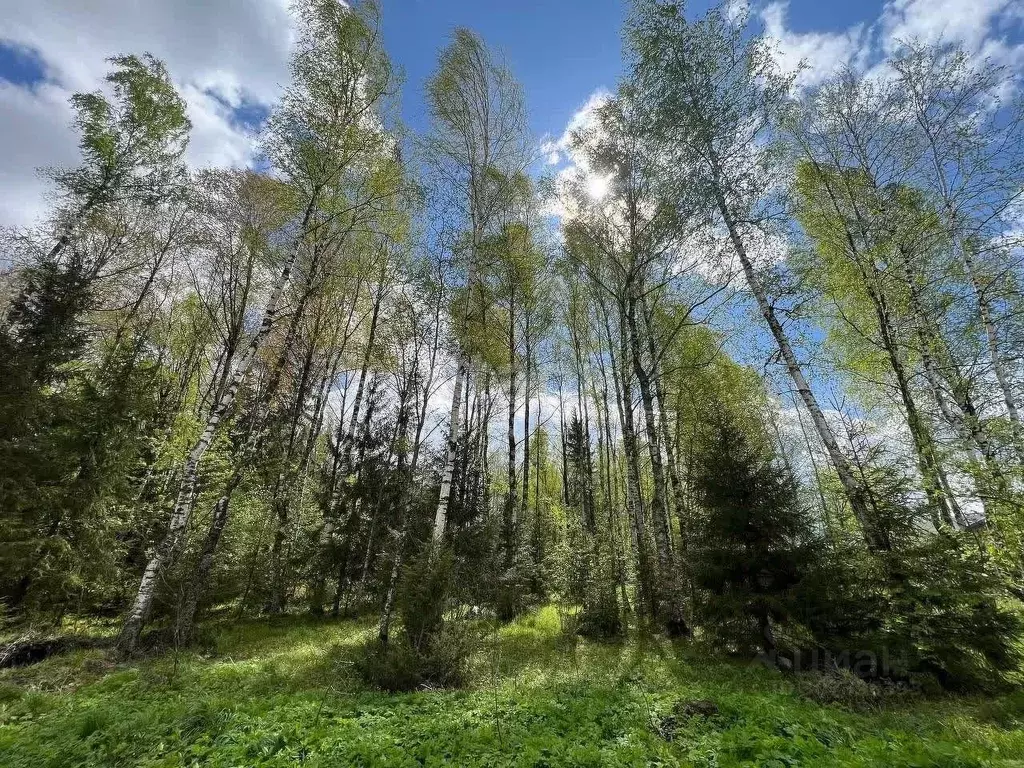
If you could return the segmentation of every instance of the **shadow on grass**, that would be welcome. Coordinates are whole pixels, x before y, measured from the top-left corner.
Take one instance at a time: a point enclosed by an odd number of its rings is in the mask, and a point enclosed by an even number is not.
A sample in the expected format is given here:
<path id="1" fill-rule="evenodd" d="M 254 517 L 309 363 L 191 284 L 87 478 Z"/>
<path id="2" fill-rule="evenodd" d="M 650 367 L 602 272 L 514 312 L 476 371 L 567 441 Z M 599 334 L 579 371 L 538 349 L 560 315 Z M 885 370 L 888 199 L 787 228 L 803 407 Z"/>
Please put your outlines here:
<path id="1" fill-rule="evenodd" d="M 293 617 L 232 623 L 218 619 L 203 627 L 208 649 L 174 652 L 106 669 L 92 650 L 54 657 L 36 666 L 32 685 L 62 693 L 39 693 L 0 675 L 0 763 L 4 768 L 153 765 L 572 766 L 797 764 L 802 765 L 926 765 L 989 766 L 996 755 L 1024 754 L 1024 737 L 1016 726 L 1021 710 L 1016 700 L 960 715 L 925 707 L 906 715 L 858 715 L 800 700 L 780 673 L 722 660 L 700 645 L 635 634 L 625 641 L 605 643 L 564 635 L 555 609 L 546 608 L 506 625 L 478 622 L 481 638 L 474 659 L 475 684 L 466 690 L 388 695 L 358 687 L 346 664 L 374 623 Z M 669 740 L 659 728 L 680 703 L 694 699 L 712 699 L 721 711 L 714 718 L 678 720 Z M 69 674 L 84 682 L 72 693 L 60 686 Z"/>

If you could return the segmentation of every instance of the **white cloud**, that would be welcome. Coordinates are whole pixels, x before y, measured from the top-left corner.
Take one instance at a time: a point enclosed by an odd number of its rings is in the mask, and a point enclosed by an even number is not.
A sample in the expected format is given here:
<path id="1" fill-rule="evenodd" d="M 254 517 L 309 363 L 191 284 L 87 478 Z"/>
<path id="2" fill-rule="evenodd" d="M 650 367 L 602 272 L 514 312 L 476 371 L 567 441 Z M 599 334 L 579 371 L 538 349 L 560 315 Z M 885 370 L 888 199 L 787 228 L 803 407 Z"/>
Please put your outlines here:
<path id="1" fill-rule="evenodd" d="M 541 152 L 546 155 L 545 164 L 551 166 L 566 163 L 557 173 L 556 180 L 557 193 L 547 204 L 544 211 L 546 215 L 561 218 L 566 214 L 565 186 L 576 179 L 581 173 L 587 177 L 591 175 L 585 158 L 572 150 L 573 133 L 585 130 L 591 126 L 595 118 L 595 112 L 613 96 L 606 88 L 600 87 L 594 91 L 574 113 L 563 132 L 557 139 L 546 137 L 541 144 Z M 592 179 L 591 190 L 597 190 L 600 182 Z"/>
<path id="2" fill-rule="evenodd" d="M 879 66 L 882 58 L 896 51 L 901 43 L 916 40 L 928 43 L 941 42 L 960 44 L 968 50 L 991 58 L 998 63 L 1014 67 L 1024 65 L 1024 46 L 1010 42 L 1010 37 L 1024 19 L 1024 5 L 1017 0 L 886 0 L 878 18 L 837 31 L 795 32 L 787 27 L 788 0 L 775 0 L 764 7 L 759 13 L 766 34 L 775 42 L 777 58 L 784 71 L 793 72 L 802 64 L 806 66 L 796 79 L 798 88 L 811 87 L 824 81 L 845 65 L 871 71 L 873 75 L 885 77 L 884 66 Z"/>
<path id="3" fill-rule="evenodd" d="M 73 92 L 97 89 L 108 69 L 107 56 L 148 51 L 164 61 L 187 102 L 194 128 L 187 160 L 196 165 L 244 165 L 251 160 L 254 142 L 246 127 L 233 120 L 232 109 L 248 104 L 270 106 L 276 99 L 280 85 L 287 80 L 287 55 L 293 33 L 286 0 L 211 0 L 201 3 L 170 3 L 159 0 L 89 0 L 33 0 L 0 0 L 0 17 L 6 19 L 0 37 L 3 44 L 37 52 L 45 69 L 46 83 L 30 88 L 0 82 L 0 143 L 18 150 L 6 154 L 0 164 L 0 224 L 28 225 L 45 212 L 45 185 L 34 172 L 38 166 L 73 163 L 77 157 L 75 136 L 68 126 L 71 116 L 66 100 Z"/>
<path id="4" fill-rule="evenodd" d="M 70 93 L 56 85 L 44 85 L 32 90 L 22 88 L 0 81 L 0 141 L 7 149 L 0 164 L 0 225 L 33 223 L 44 211 L 44 199 L 48 184 L 36 173 L 39 167 L 74 163 L 77 156 L 76 138 L 69 125 L 72 115 L 67 101 Z"/>
<path id="5" fill-rule="evenodd" d="M 797 77 L 797 86 L 804 87 L 816 85 L 836 73 L 845 65 L 852 63 L 862 50 L 865 40 L 864 26 L 860 24 L 840 32 L 819 32 L 797 33 L 786 28 L 786 16 L 788 9 L 788 0 L 770 3 L 760 13 L 766 33 L 774 41 L 776 48 L 776 57 L 783 71 L 794 72 L 802 65 L 806 66 Z"/>
<path id="6" fill-rule="evenodd" d="M 565 129 L 557 139 L 549 136 L 541 142 L 540 149 L 545 156 L 545 165 L 557 165 L 564 159 L 571 160 L 570 153 L 573 134 L 578 131 L 584 130 L 592 124 L 594 117 L 594 112 L 611 98 L 611 94 L 606 88 L 600 87 L 591 94 L 583 105 L 578 108 L 571 118 Z"/>
<path id="7" fill-rule="evenodd" d="M 728 0 L 725 5 L 724 12 L 726 17 L 731 23 L 735 23 L 748 15 L 750 10 L 750 5 L 748 0 Z"/>
<path id="8" fill-rule="evenodd" d="M 128 4 L 120 0 L 37 0 L 28 4 L 19 0 L 0 0 L 0 14 L 6 19 L 3 37 L 39 51 L 58 79 L 74 90 L 91 89 L 106 70 L 105 57 L 120 53 L 148 51 L 165 61 L 176 77 L 208 87 L 232 83 L 249 91 L 259 100 L 271 100 L 286 75 L 285 58 L 292 35 L 286 0 L 211 0 L 201 3 L 169 3 L 158 0 L 137 0 Z"/>
<path id="9" fill-rule="evenodd" d="M 889 0 L 882 13 L 883 48 L 888 52 L 894 50 L 900 41 L 918 39 L 928 42 L 944 41 L 961 43 L 971 50 L 979 50 L 987 39 L 1014 11 L 1019 0 Z M 1021 13 L 1018 6 L 1016 13 Z"/>
<path id="10" fill-rule="evenodd" d="M 612 95 L 606 88 L 601 87 L 594 91 L 587 100 L 574 114 L 558 142 L 558 146 L 564 150 L 568 148 L 575 132 L 585 130 L 593 124 L 595 111 L 608 102 Z"/>
<path id="11" fill-rule="evenodd" d="M 232 102 L 219 100 L 210 93 L 189 83 L 180 88 L 188 106 L 188 116 L 192 123 L 192 135 L 187 152 L 187 159 L 194 167 L 226 166 L 235 167 L 249 164 L 256 150 L 256 136 L 232 124 Z M 240 102 L 234 102 L 234 106 L 241 106 Z"/>

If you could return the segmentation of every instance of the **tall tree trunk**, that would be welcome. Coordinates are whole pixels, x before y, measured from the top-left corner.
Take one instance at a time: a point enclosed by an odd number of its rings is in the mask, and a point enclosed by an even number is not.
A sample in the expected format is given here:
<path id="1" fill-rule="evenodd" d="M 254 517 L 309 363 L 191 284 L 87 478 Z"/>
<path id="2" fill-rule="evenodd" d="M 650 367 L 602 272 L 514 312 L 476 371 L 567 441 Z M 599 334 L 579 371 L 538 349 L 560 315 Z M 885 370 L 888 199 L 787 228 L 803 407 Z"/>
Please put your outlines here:
<path id="1" fill-rule="evenodd" d="M 210 523 L 196 567 L 186 587 L 185 598 L 179 610 L 175 631 L 177 645 L 187 645 L 192 641 L 195 628 L 195 622 L 199 601 L 213 565 L 216 552 L 228 519 L 230 501 L 233 493 L 243 478 L 243 466 L 237 466 L 222 495 L 214 506 Z"/>
<path id="2" fill-rule="evenodd" d="M 626 585 L 627 581 L 624 558 L 619 548 L 620 534 L 620 526 L 617 508 L 620 486 L 618 481 L 619 475 L 617 454 L 611 426 L 611 416 L 608 379 L 603 357 L 599 355 L 598 364 L 601 375 L 602 384 L 600 404 L 604 407 L 598 409 L 599 414 L 603 412 L 605 451 L 606 456 L 605 465 L 606 502 L 609 530 L 616 577 L 620 590 L 622 606 L 629 612 L 630 606 Z M 596 402 L 596 381 L 594 382 Z"/>
<path id="3" fill-rule="evenodd" d="M 905 412 L 927 497 L 934 508 L 941 511 L 942 518 L 951 526 L 954 519 L 962 519 L 962 514 L 954 498 L 945 492 L 941 468 L 930 433 L 920 414 L 910 388 L 909 377 L 899 351 L 886 300 L 873 282 L 877 275 L 869 275 L 860 263 L 864 285 L 875 310 L 882 344 L 894 374 Z"/>
<path id="4" fill-rule="evenodd" d="M 626 367 L 629 354 L 626 337 L 627 331 L 623 321 L 618 324 L 619 357 L 616 359 L 608 314 L 605 310 L 604 317 L 613 380 L 616 388 L 625 457 L 626 473 L 625 494 L 627 511 L 631 524 L 637 559 L 637 574 L 639 585 L 640 601 L 651 619 L 657 620 L 659 608 L 654 582 L 654 575 L 648 547 L 648 540 L 643 499 L 640 483 L 641 476 L 638 443 L 634 419 L 634 408 L 631 378 Z M 625 315 L 624 299 L 619 298 L 619 316 L 621 321 Z"/>
<path id="5" fill-rule="evenodd" d="M 462 425 L 463 394 L 468 375 L 470 362 L 467 351 L 460 351 L 453 391 L 449 432 L 446 442 L 445 459 L 441 480 L 438 505 L 436 510 L 432 533 L 433 549 L 438 549 L 443 540 L 447 524 L 449 502 Z"/>
<path id="6" fill-rule="evenodd" d="M 582 354 L 582 343 L 572 323 L 570 325 L 570 338 L 572 343 L 577 386 L 577 398 L 584 441 L 583 450 L 583 471 L 581 475 L 582 493 L 582 523 L 591 536 L 596 532 L 596 521 L 592 458 L 590 442 L 590 418 L 585 387 Z M 562 427 L 563 441 L 563 467 L 565 450 L 564 423 Z M 563 469 L 563 480 L 567 475 Z M 560 387 L 560 407 L 561 405 L 561 385 Z M 609 498 L 608 507 L 612 507 Z"/>
<path id="7" fill-rule="evenodd" d="M 530 396 L 532 361 L 531 356 L 532 352 L 529 323 L 529 315 L 527 315 L 524 330 L 525 353 L 524 388 L 523 399 L 524 403 L 523 420 L 523 484 L 519 520 L 525 525 L 528 518 L 528 509 L 530 478 L 530 410 L 529 406 Z"/>
<path id="8" fill-rule="evenodd" d="M 559 367 L 558 376 L 559 429 L 561 471 L 562 481 L 560 494 L 561 502 L 568 508 L 569 502 L 568 485 L 566 481 L 569 475 L 567 451 L 567 445 L 565 431 L 565 417 L 564 396 L 563 375 Z"/>
<path id="9" fill-rule="evenodd" d="M 636 309 L 635 300 L 628 299 L 625 308 L 626 316 L 619 321 L 625 324 L 629 341 L 628 350 L 634 375 L 638 383 L 644 415 L 648 447 L 654 486 L 651 507 L 661 580 L 665 579 L 672 569 L 672 561 L 669 538 L 667 498 L 667 485 L 660 444 L 661 442 L 654 409 L 653 396 L 653 387 L 648 372 L 644 366 L 641 351 L 638 327 L 636 321 Z"/>
<path id="10" fill-rule="evenodd" d="M 509 326 L 509 386 L 507 432 L 507 447 L 508 453 L 507 476 L 508 489 L 504 505 L 502 523 L 505 569 L 511 568 L 515 552 L 515 517 L 518 498 L 517 481 L 517 460 L 516 456 L 517 442 L 515 435 L 515 419 L 517 398 L 514 293 L 514 285 L 510 297 Z"/>
<path id="11" fill-rule="evenodd" d="M 947 493 L 948 484 L 938 458 L 930 431 L 921 416 L 912 393 L 910 379 L 901 355 L 897 334 L 892 322 L 890 308 L 881 284 L 883 279 L 874 258 L 863 253 L 850 229 L 844 226 L 844 236 L 850 251 L 849 255 L 860 273 L 861 280 L 875 313 L 881 344 L 890 363 L 905 410 L 907 425 L 910 432 L 927 498 L 944 523 L 953 526 L 955 520 L 962 520 L 962 514 L 952 493 Z M 860 240 L 870 246 L 871 242 L 870 230 L 855 201 L 852 208 L 860 233 Z M 830 184 L 826 184 L 826 191 L 837 215 L 843 217 L 843 208 L 839 203 Z"/>
<path id="12" fill-rule="evenodd" d="M 860 524 L 867 546 L 873 550 L 890 550 L 891 545 L 885 532 L 879 528 L 868 505 L 864 486 L 854 475 L 848 459 L 844 455 L 804 374 L 788 337 L 755 272 L 736 222 L 724 196 L 720 164 L 716 153 L 710 147 L 716 203 L 725 223 L 735 252 L 740 261 L 747 283 L 774 338 L 799 395 L 807 410 L 835 469 L 856 518 Z"/>
<path id="13" fill-rule="evenodd" d="M 378 632 L 378 639 L 383 648 L 388 645 L 395 604 L 397 586 L 403 562 L 413 495 L 411 493 L 422 445 L 422 435 L 427 415 L 429 398 L 432 390 L 440 335 L 440 298 L 435 309 L 434 325 L 435 334 L 431 353 L 413 440 L 413 450 L 406 479 L 403 485 L 401 495 L 396 505 L 399 512 L 398 530 L 395 539 L 395 550 L 388 579 Z M 431 539 L 435 548 L 440 542 L 436 539 Z"/>
<path id="14" fill-rule="evenodd" d="M 155 549 L 145 569 L 135 598 L 125 620 L 118 642 L 121 653 L 130 654 L 136 650 L 144 626 L 152 607 L 157 585 L 167 565 L 174 559 L 189 522 L 198 485 L 200 461 L 208 449 L 219 426 L 233 405 L 239 388 L 245 379 L 258 351 L 269 332 L 277 315 L 278 305 L 288 283 L 314 208 L 313 200 L 307 207 L 299 228 L 300 234 L 296 239 L 278 277 L 268 301 L 259 327 L 231 375 L 229 386 L 209 414 L 204 430 L 190 452 L 183 471 L 178 493 L 171 515 L 167 532 Z"/>
<path id="15" fill-rule="evenodd" d="M 653 316 L 649 309 L 645 298 L 641 296 L 639 304 L 645 324 L 649 355 L 652 362 L 652 372 L 651 376 L 659 409 L 659 421 L 665 443 L 666 461 L 677 517 L 679 521 L 680 550 L 685 553 L 686 547 L 686 540 L 684 520 L 687 510 L 685 491 L 680 474 L 675 449 L 674 441 L 668 418 L 668 404 L 661 366 L 661 356 L 655 342 Z M 680 427 L 677 419 L 677 433 Z"/>
<path id="16" fill-rule="evenodd" d="M 918 83 L 908 82 L 914 94 L 914 113 L 918 125 L 923 131 L 928 143 L 931 159 L 939 186 L 939 191 L 944 204 L 946 231 L 959 252 L 978 305 L 978 315 L 985 332 L 986 342 L 990 360 L 1011 425 L 1015 441 L 1018 459 L 1024 466 L 1024 429 L 1005 364 L 1000 353 L 998 337 L 990 301 L 975 264 L 971 246 L 960 229 L 958 222 L 958 212 L 953 200 L 946 168 L 939 141 L 929 120 L 922 93 L 915 87 Z"/>
<path id="17" fill-rule="evenodd" d="M 346 594 L 348 583 L 348 574 L 353 545 L 360 526 L 360 498 L 352 499 L 352 495 L 350 485 L 356 483 L 362 471 L 369 434 L 370 426 L 374 411 L 376 392 L 379 381 L 378 374 L 369 371 L 370 383 L 367 399 L 367 407 L 358 428 L 355 442 L 358 446 L 358 451 L 354 474 L 350 473 L 349 478 L 343 481 L 346 485 L 341 497 L 350 508 L 344 529 L 342 549 L 338 571 L 338 577 L 332 611 L 333 616 L 338 616 L 342 597 Z"/>
<path id="18" fill-rule="evenodd" d="M 445 458 L 431 540 L 431 555 L 439 553 L 447 525 L 448 511 L 452 482 L 458 451 L 463 415 L 463 391 L 466 386 L 471 362 L 468 350 L 460 347 L 449 424 L 449 433 L 446 443 Z M 471 241 L 466 284 L 466 300 L 461 319 L 459 338 L 464 337 L 473 311 L 473 295 L 477 282 L 478 262 L 478 251 L 483 238 L 484 223 L 481 219 L 482 195 L 478 187 L 481 182 L 478 177 L 479 169 L 471 160 L 469 167 L 470 174 L 468 204 L 471 222 Z M 490 149 L 489 142 L 484 142 L 484 168 Z"/>
<path id="19" fill-rule="evenodd" d="M 336 544 L 337 524 L 343 521 L 344 538 L 342 542 L 341 565 L 339 572 L 339 586 L 348 560 L 355 510 L 350 498 L 350 489 L 354 472 L 353 451 L 357 442 L 360 420 L 368 377 L 373 378 L 370 367 L 375 348 L 381 304 L 384 296 L 383 282 L 385 275 L 382 269 L 377 294 L 374 299 L 366 345 L 363 352 L 358 383 L 347 430 L 343 433 L 336 478 L 332 479 L 332 503 L 329 520 L 325 520 L 320 542 L 322 560 L 329 560 L 327 551 Z M 354 508 L 349 513 L 350 506 Z"/>
<path id="20" fill-rule="evenodd" d="M 484 392 L 486 405 L 483 412 L 480 436 L 481 468 L 481 509 L 486 516 L 490 516 L 491 510 L 490 478 L 489 461 L 490 429 L 494 400 L 490 387 L 491 375 L 489 370 L 485 376 L 485 388 Z"/>
<path id="21" fill-rule="evenodd" d="M 304 356 L 299 383 L 289 410 L 289 432 L 274 489 L 271 504 L 277 519 L 277 524 L 271 552 L 272 592 L 269 608 L 270 613 L 284 613 L 286 606 L 288 589 L 287 558 L 285 553 L 290 515 L 290 502 L 296 471 L 293 455 L 300 421 L 303 415 L 316 348 L 315 341 L 319 331 L 319 316 L 307 351 Z"/>
<path id="22" fill-rule="evenodd" d="M 1012 428 L 1019 460 L 1024 464 L 1024 428 L 1010 382 L 1010 378 L 1000 352 L 997 332 L 993 318 L 993 314 L 986 287 L 982 285 L 969 247 L 965 243 L 961 248 L 962 256 L 978 305 L 980 319 L 985 331 L 987 347 L 992 366 Z"/>

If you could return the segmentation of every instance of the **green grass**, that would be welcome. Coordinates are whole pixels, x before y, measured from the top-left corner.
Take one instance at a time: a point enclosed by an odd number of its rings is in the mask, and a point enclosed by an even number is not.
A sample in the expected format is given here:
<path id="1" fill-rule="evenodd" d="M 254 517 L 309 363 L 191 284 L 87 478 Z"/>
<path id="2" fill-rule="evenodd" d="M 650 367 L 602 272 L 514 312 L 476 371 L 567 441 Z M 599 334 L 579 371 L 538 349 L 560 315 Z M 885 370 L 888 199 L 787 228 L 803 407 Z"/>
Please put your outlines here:
<path id="1" fill-rule="evenodd" d="M 895 700 L 866 712 L 815 703 L 797 693 L 799 679 L 766 669 L 723 661 L 687 644 L 569 642 L 562 636 L 556 612 L 549 608 L 504 627 L 481 626 L 483 637 L 473 661 L 473 685 L 465 690 L 391 695 L 362 689 L 351 670 L 352 652 L 372 628 L 369 623 L 291 620 L 212 627 L 205 652 L 174 653 L 132 664 L 113 664 L 98 650 L 69 653 L 32 666 L 0 672 L 0 766 L 308 766 L 938 766 L 1024 766 L 1024 696 Z M 678 719 L 674 731 L 663 726 L 677 703 L 697 699 L 715 701 L 720 713 L 709 718 Z"/>

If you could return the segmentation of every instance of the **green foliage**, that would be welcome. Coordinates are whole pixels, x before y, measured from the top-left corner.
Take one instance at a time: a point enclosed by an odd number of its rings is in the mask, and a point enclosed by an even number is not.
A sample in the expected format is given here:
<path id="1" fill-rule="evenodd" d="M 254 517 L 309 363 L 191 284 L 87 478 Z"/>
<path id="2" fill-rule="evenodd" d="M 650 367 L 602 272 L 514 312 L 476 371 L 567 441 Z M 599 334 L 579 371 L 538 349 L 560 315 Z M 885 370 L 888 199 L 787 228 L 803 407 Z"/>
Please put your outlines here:
<path id="1" fill-rule="evenodd" d="M 706 628 L 732 643 L 743 653 L 759 647 L 768 652 L 775 650 L 773 622 L 786 622 L 794 612 L 793 591 L 808 575 L 816 544 L 806 512 L 800 507 L 796 482 L 764 444 L 737 427 L 726 409 L 708 425 L 695 482 L 704 511 L 691 550 L 691 566 L 695 585 L 702 590 L 697 605 Z"/>
<path id="2" fill-rule="evenodd" d="M 370 686 L 388 691 L 410 691 L 425 687 L 459 687 L 467 681 L 468 660 L 473 648 L 473 633 L 464 622 L 445 620 L 453 589 L 452 554 L 447 549 L 436 553 L 427 548 L 407 565 L 398 587 L 396 606 L 400 621 L 398 628 L 394 628 L 385 642 L 378 637 L 364 643 L 356 654 L 355 667 L 360 678 Z"/>
<path id="3" fill-rule="evenodd" d="M 444 550 L 434 554 L 428 546 L 405 567 L 398 589 L 397 608 L 403 629 L 409 638 L 411 645 L 418 649 L 428 649 L 434 642 L 434 638 L 443 625 L 452 589 L 453 563 L 450 551 Z"/>
<path id="4" fill-rule="evenodd" d="M 181 159 L 187 144 L 191 125 L 186 115 L 185 102 L 176 91 L 163 63 L 149 54 L 115 56 L 108 60 L 114 67 L 106 79 L 113 89 L 113 103 L 101 92 L 75 94 L 72 99 L 84 162 L 79 168 L 53 170 L 51 174 L 60 189 L 73 200 L 77 213 L 118 201 L 134 200 L 151 205 L 183 192 L 185 172 Z"/>
<path id="5" fill-rule="evenodd" d="M 459 688 L 467 683 L 469 658 L 474 646 L 474 634 L 465 624 L 448 622 L 433 633 L 430 644 L 420 643 L 417 648 L 406 631 L 401 631 L 384 646 L 376 637 L 358 650 L 354 667 L 361 678 L 368 686 L 391 692 L 413 691 L 425 688 Z"/>
<path id="6" fill-rule="evenodd" d="M 862 707 L 844 696 L 840 705 L 823 705 L 807 699 L 807 681 L 758 667 L 729 664 L 705 653 L 667 644 L 562 644 L 555 611 L 547 609 L 498 630 L 490 644 L 477 647 L 468 690 L 426 690 L 409 694 L 387 694 L 363 688 L 349 661 L 372 628 L 357 622 L 250 622 L 212 629 L 213 654 L 175 653 L 136 665 L 94 667 L 99 651 L 51 659 L 33 667 L 0 671 L 0 763 L 11 768 L 150 765 L 266 766 L 309 765 L 611 766 L 732 766 L 751 765 L 852 766 L 1008 768 L 1024 748 L 1020 695 L 987 699 L 892 697 Z M 713 703 L 714 710 L 696 710 L 694 702 Z M 661 726 L 673 717 L 671 741 Z"/>
<path id="7" fill-rule="evenodd" d="M 379 4 L 371 0 L 352 7 L 328 0 L 299 0 L 293 7 L 299 31 L 290 64 L 292 80 L 269 119 L 263 138 L 263 150 L 283 176 L 299 191 L 303 208 L 311 200 L 327 219 L 349 219 L 361 204 L 385 201 L 395 193 L 396 164 L 388 160 L 393 141 L 382 122 L 382 110 L 394 84 L 394 71 L 381 43 Z"/>
<path id="8" fill-rule="evenodd" d="M 616 594 L 614 581 L 607 578 L 596 580 L 592 588 L 595 593 L 586 597 L 582 610 L 576 618 L 577 622 L 576 631 L 581 636 L 598 639 L 610 639 L 624 636 L 626 628 Z"/>
<path id="9" fill-rule="evenodd" d="M 1019 604 L 1007 592 L 1005 579 L 968 538 L 941 537 L 887 554 L 884 558 L 826 556 L 800 596 L 800 618 L 824 647 L 844 658 L 863 677 L 884 677 L 963 690 L 994 690 L 1004 687 L 1018 672 L 1021 661 L 1022 618 Z"/>
<path id="10" fill-rule="evenodd" d="M 495 611 L 500 620 L 505 621 L 511 620 L 527 611 L 535 602 L 535 595 L 531 594 L 530 588 L 536 576 L 537 566 L 525 552 L 520 550 L 515 553 L 511 565 L 503 569 L 495 580 L 494 593 L 494 603 Z"/>
<path id="11" fill-rule="evenodd" d="M 1005 673 L 1018 670 L 1021 660 L 1019 642 L 1024 628 L 1018 606 L 1012 606 L 1002 578 L 970 543 L 941 537 L 897 556 L 887 565 L 893 584 L 885 640 L 892 638 L 897 651 L 907 653 L 907 667 L 933 674 L 944 687 L 982 689 L 998 686 L 1005 682 Z"/>
<path id="12" fill-rule="evenodd" d="M 116 536 L 130 525 L 136 493 L 136 475 L 160 409 L 152 390 L 162 374 L 161 367 L 141 351 L 142 340 L 128 330 L 97 350 L 99 360 L 87 359 L 86 314 L 95 300 L 94 288 L 80 261 L 74 255 L 59 265 L 48 261 L 25 271 L 25 284 L 10 309 L 0 343 L 3 411 L 0 453 L 9 472 L 0 486 L 0 497 L 5 523 L 0 539 L 0 558 L 5 576 L 0 587 L 9 607 L 19 612 L 34 610 L 58 617 L 70 608 L 80 611 L 103 610 L 120 588 L 120 547 Z"/>
<path id="13" fill-rule="evenodd" d="M 31 573 L 44 558 L 62 522 L 59 512 L 66 473 L 72 472 L 77 457 L 73 455 L 75 422 L 71 412 L 75 403 L 74 388 L 68 384 L 75 374 L 73 361 L 81 354 L 87 339 L 81 318 L 93 298 L 81 262 L 75 261 L 66 266 L 47 261 L 25 271 L 23 288 L 10 306 L 0 337 L 0 460 L 5 468 L 0 484 L 0 506 L 4 522 L 0 536 L 0 559 L 3 595 L 12 607 L 20 608 L 30 585 Z"/>
<path id="14" fill-rule="evenodd" d="M 535 765 L 985 765 L 1021 750 L 1018 700 L 993 696 L 985 707 L 921 694 L 1002 690 L 1020 675 L 1019 563 L 1019 435 L 1010 362 L 1020 300 L 1018 268 L 1001 252 L 1006 223 L 961 224 L 944 187 L 920 178 L 878 180 L 841 151 L 828 162 L 784 163 L 777 130 L 790 113 L 792 77 L 779 74 L 767 41 L 724 5 L 692 21 L 679 0 L 636 0 L 626 32 L 631 77 L 568 142 L 575 172 L 552 183 L 564 197 L 564 259 L 533 180 L 522 88 L 476 34 L 457 28 L 424 91 L 432 127 L 410 163 L 392 111 L 397 76 L 383 44 L 378 1 L 297 0 L 291 75 L 260 142 L 270 170 L 210 171 L 185 195 L 186 108 L 163 65 L 150 55 L 114 57 L 104 91 L 74 96 L 83 164 L 56 172 L 58 244 L 17 254 L 0 341 L 0 590 L 15 636 L 81 612 L 89 620 L 122 613 L 145 572 L 130 627 L 152 620 L 159 638 L 187 603 L 240 623 L 204 627 L 198 646 L 130 665 L 89 649 L 0 673 L 0 761 L 3 765 L 510 764 Z M 721 351 L 735 339 L 717 329 L 732 272 L 718 250 L 722 224 L 823 443 L 794 451 L 766 376 Z M 902 440 L 880 440 L 856 407 L 822 417 L 806 388 L 820 389 L 818 348 L 837 353 L 859 405 L 892 407 L 895 378 L 919 460 Z M 903 81 L 940 74 L 930 109 L 964 115 L 996 82 L 947 102 L 960 70 L 916 54 L 893 63 Z M 987 530 L 952 534 L 920 493 L 950 499 L 968 473 L 985 506 Z M 828 674 L 782 678 L 775 669 L 722 662 L 708 647 L 824 667 Z M 333 591 L 335 617 L 381 609 L 394 626 L 299 620 L 286 612 L 309 604 L 319 615 Z M 455 362 L 462 423 L 434 423 Z M 783 259 L 762 258 L 795 228 L 814 245 Z M 988 143 L 942 134 L 950 164 Z M 866 124 L 898 132 L 920 156 L 929 154 L 902 118 Z M 813 126 L 847 124 L 815 98 L 808 101 Z M 697 640 L 674 645 L 645 633 L 651 621 Z M 494 450 L 496 417 L 506 406 L 507 455 Z M 847 72 L 822 93 L 857 94 Z M 1016 199 L 1018 181 L 978 197 Z M 69 647 L 48 637 L 31 655 Z M 239 621 L 247 614 L 274 613 L 268 623 Z M 449 495 L 438 513 L 438 475 Z"/>
<path id="15" fill-rule="evenodd" d="M 1022 621 L 1020 607 L 1007 591 L 1005 579 L 969 541 L 944 537 L 890 554 L 882 561 L 864 561 L 857 570 L 848 566 L 822 573 L 813 583 L 818 594 L 804 603 L 807 624 L 826 647 L 871 659 L 860 673 L 937 683 L 951 689 L 992 690 L 1004 687 L 1020 668 Z"/>

